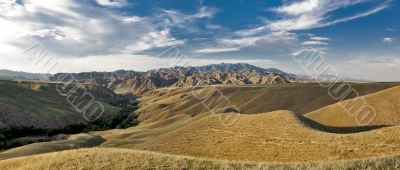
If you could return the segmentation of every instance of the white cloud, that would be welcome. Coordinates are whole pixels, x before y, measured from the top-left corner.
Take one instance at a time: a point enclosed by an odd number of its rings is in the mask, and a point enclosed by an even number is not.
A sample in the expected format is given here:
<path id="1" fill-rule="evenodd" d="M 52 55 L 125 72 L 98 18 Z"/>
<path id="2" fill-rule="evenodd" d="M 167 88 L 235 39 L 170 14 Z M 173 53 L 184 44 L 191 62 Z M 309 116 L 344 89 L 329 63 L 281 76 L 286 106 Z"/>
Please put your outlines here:
<path id="1" fill-rule="evenodd" d="M 141 19 L 143 18 L 136 16 L 130 16 L 128 17 L 121 17 L 122 20 L 127 23 L 137 23 L 143 20 Z"/>
<path id="2" fill-rule="evenodd" d="M 297 34 L 285 31 L 277 31 L 271 32 L 262 27 L 257 27 L 259 28 L 240 30 L 235 32 L 231 35 L 223 38 L 217 39 L 215 41 L 212 45 L 196 51 L 194 52 L 201 53 L 216 53 L 234 51 L 238 51 L 244 48 L 261 48 L 266 50 L 281 51 L 294 47 L 298 45 L 299 38 Z"/>
<path id="3" fill-rule="evenodd" d="M 203 7 L 198 8 L 200 9 L 195 13 L 191 14 L 185 14 L 175 10 L 164 10 L 166 9 L 161 10 L 161 12 L 157 17 L 159 20 L 160 24 L 164 25 L 165 26 L 181 28 L 188 29 L 194 29 L 192 25 L 189 24 L 191 24 L 197 20 L 202 19 L 209 19 L 213 17 L 217 12 L 218 11 L 217 9 L 203 6 Z"/>
<path id="4" fill-rule="evenodd" d="M 204 7 L 204 6 L 200 8 L 198 12 L 190 17 L 188 18 L 212 18 L 217 12 L 218 11 L 214 8 Z"/>
<path id="5" fill-rule="evenodd" d="M 243 37 L 248 36 L 252 36 L 262 33 L 268 32 L 269 30 L 268 28 L 264 26 L 262 26 L 258 27 L 249 29 L 240 30 L 235 32 L 235 35 L 241 36 Z"/>
<path id="6" fill-rule="evenodd" d="M 199 59 L 194 58 L 190 58 L 190 61 L 184 66 L 202 66 L 211 64 L 230 63 L 246 63 L 260 67 L 264 68 L 279 67 L 280 63 L 278 61 L 266 59 L 253 59 L 255 60 L 247 59 L 222 59 L 224 60 L 218 59 L 209 59 L 197 58 Z"/>
<path id="7" fill-rule="evenodd" d="M 387 56 L 383 57 L 379 57 L 359 59 L 351 60 L 345 63 L 351 65 L 363 66 L 379 68 L 396 67 L 400 64 L 400 58 L 396 57 L 390 57 Z"/>
<path id="8" fill-rule="evenodd" d="M 255 60 L 237 59 L 224 59 L 224 60 L 208 58 L 189 58 L 184 62 L 178 62 L 177 65 L 165 65 L 171 62 L 169 58 L 162 58 L 145 55 L 125 54 L 116 54 L 114 55 L 96 55 L 79 58 L 55 58 L 52 63 L 58 63 L 57 69 L 53 69 L 50 73 L 65 72 L 72 72 L 105 71 L 113 71 L 122 69 L 126 70 L 143 71 L 154 69 L 177 66 L 201 66 L 210 64 L 229 63 L 247 63 L 263 67 L 275 67 L 279 64 L 277 61 L 264 59 Z M 11 57 L 0 57 L 0 68 L 5 69 L 38 73 L 47 73 L 50 67 L 48 66 L 36 65 L 27 61 L 27 59 L 23 56 L 15 56 Z M 4 51 L 1 51 L 0 54 L 4 54 Z M 3 49 L 3 46 L 0 46 Z"/>
<path id="9" fill-rule="evenodd" d="M 0 2 L 0 16 L 2 15 L 6 15 L 10 12 L 8 11 L 11 11 L 13 7 L 16 3 L 16 0 L 4 0 Z"/>
<path id="10" fill-rule="evenodd" d="M 300 55 L 313 53 L 325 56 L 326 54 L 327 56 L 327 52 L 328 48 L 324 46 L 306 46 L 302 47 L 298 49 L 291 53 L 292 56 L 296 56 Z"/>
<path id="11" fill-rule="evenodd" d="M 134 53 L 146 50 L 174 45 L 181 45 L 185 41 L 174 38 L 168 27 L 158 25 L 151 17 L 128 16 L 123 16 L 102 8 L 93 6 L 85 1 L 61 0 L 44 2 L 40 0 L 22 0 L 22 4 L 14 3 L 8 3 L 10 11 L 5 15 L 0 18 L 0 44 L 7 44 L 16 46 L 21 48 L 25 48 L 34 44 L 38 43 L 45 47 L 48 51 L 56 56 L 73 57 L 83 57 L 92 55 L 117 54 L 127 52 Z M 205 9 L 200 9 L 198 13 L 194 14 L 194 18 L 211 16 Z M 21 50 L 14 52 L 19 55 Z M 108 1 L 112 4 L 117 2 L 115 1 Z M 123 1 L 117 1 L 122 4 Z M 104 1 L 99 2 L 104 4 Z"/>
<path id="12" fill-rule="evenodd" d="M 300 1 L 291 1 L 292 3 L 284 5 L 280 7 L 272 9 L 275 12 L 282 15 L 282 19 L 270 22 L 268 25 L 269 28 L 273 30 L 300 30 L 309 29 L 328 26 L 335 24 L 352 20 L 370 15 L 380 11 L 388 7 L 391 0 L 387 0 L 367 11 L 341 18 L 333 18 L 330 14 L 334 11 L 356 5 L 362 3 L 370 2 L 368 0 L 304 0 Z"/>
<path id="13" fill-rule="evenodd" d="M 137 43 L 127 46 L 124 51 L 128 53 L 131 53 L 138 52 L 150 49 L 156 47 L 164 47 L 180 45 L 184 44 L 184 41 L 180 40 L 178 40 L 169 36 L 170 34 L 170 30 L 168 29 L 167 29 L 155 32 L 150 32 L 143 36 Z"/>
<path id="14" fill-rule="evenodd" d="M 324 45 L 328 45 L 328 43 L 320 41 L 306 41 L 302 43 L 302 45 L 309 46 L 315 46 Z"/>
<path id="15" fill-rule="evenodd" d="M 96 0 L 97 3 L 102 6 L 109 7 L 122 7 L 126 5 L 127 5 L 127 4 L 126 0 Z"/>
<path id="16" fill-rule="evenodd" d="M 282 13 L 286 13 L 292 15 L 297 15 L 305 13 L 311 12 L 317 8 L 319 6 L 317 5 L 322 5 L 322 2 L 319 0 L 304 0 L 302 1 L 293 3 L 289 5 L 283 6 L 276 9 L 277 12 Z"/>
<path id="17" fill-rule="evenodd" d="M 222 29 L 223 27 L 221 25 L 213 24 L 206 24 L 205 27 L 209 29 Z"/>
<path id="18" fill-rule="evenodd" d="M 349 61 L 344 64 L 339 64 L 337 67 L 340 69 L 346 70 L 345 74 L 352 77 L 357 77 L 361 79 L 365 79 L 377 81 L 400 81 L 400 77 L 399 74 L 394 74 L 400 72 L 400 68 L 398 67 L 400 64 L 400 58 L 395 56 L 389 56 L 377 57 L 365 56 L 358 59 L 354 59 Z"/>
<path id="19" fill-rule="evenodd" d="M 223 46 L 249 47 L 253 47 L 257 46 L 260 47 L 265 47 L 269 45 L 272 46 L 284 46 L 291 45 L 295 44 L 298 40 L 297 34 L 284 31 L 277 31 L 279 32 L 274 32 L 267 34 L 258 35 L 246 37 L 242 37 L 227 39 L 222 39 L 218 40 L 220 44 L 225 45 Z"/>
<path id="20" fill-rule="evenodd" d="M 172 31 L 176 32 L 180 29 L 195 29 L 200 21 L 206 20 L 209 29 L 223 28 L 208 21 L 216 14 L 217 10 L 213 8 L 201 7 L 196 12 L 187 14 L 176 11 L 163 11 L 157 10 L 155 14 L 148 16 L 122 15 L 110 9 L 94 5 L 87 1 L 63 0 L 44 2 L 40 0 L 22 0 L 21 3 L 8 3 L 6 16 L 0 13 L 0 58 L 0 68 L 33 72 L 47 72 L 49 68 L 38 68 L 34 63 L 30 63 L 22 54 L 25 49 L 35 44 L 39 44 L 60 64 L 61 68 L 55 71 L 64 72 L 101 71 L 111 71 L 122 69 L 143 71 L 162 67 L 164 63 L 160 58 L 138 54 L 148 50 L 152 50 L 156 48 L 165 48 L 171 46 L 177 46 L 185 44 L 187 40 L 179 39 L 173 36 Z M 228 60 L 206 59 L 190 59 L 190 65 L 211 64 L 226 62 L 245 62 L 254 63 L 255 60 Z M 113 2 L 115 1 L 97 1 L 101 6 L 110 7 L 124 7 Z M 257 62 L 275 64 L 269 59 Z M 219 51 L 237 50 L 232 48 Z M 202 53 L 212 52 L 203 49 Z"/>
<path id="21" fill-rule="evenodd" d="M 201 53 L 216 53 L 227 52 L 238 51 L 241 49 L 237 48 L 203 48 L 205 49 L 200 49 L 194 52 Z"/>
<path id="22" fill-rule="evenodd" d="M 364 12 L 356 14 L 355 15 L 343 18 L 328 22 L 324 23 L 322 23 L 316 27 L 323 27 L 332 25 L 343 22 L 348 22 L 348 21 L 364 17 L 374 14 L 383 10 L 389 7 L 389 2 L 390 4 L 391 0 L 388 0 L 377 6 L 376 7 Z"/>
<path id="23" fill-rule="evenodd" d="M 58 40 L 62 40 L 65 36 L 65 34 L 60 31 L 59 31 L 55 29 L 43 29 L 39 30 L 36 30 L 29 33 L 29 35 L 25 35 L 21 34 L 18 36 L 34 36 L 32 37 L 36 36 L 42 38 L 50 37 L 55 39 Z"/>
<path id="24" fill-rule="evenodd" d="M 309 39 L 316 41 L 329 41 L 330 39 L 331 38 L 323 37 L 312 37 Z"/>
<path id="25" fill-rule="evenodd" d="M 385 43 L 389 43 L 388 44 L 393 42 L 395 40 L 392 38 L 387 37 L 383 39 L 384 44 Z"/>

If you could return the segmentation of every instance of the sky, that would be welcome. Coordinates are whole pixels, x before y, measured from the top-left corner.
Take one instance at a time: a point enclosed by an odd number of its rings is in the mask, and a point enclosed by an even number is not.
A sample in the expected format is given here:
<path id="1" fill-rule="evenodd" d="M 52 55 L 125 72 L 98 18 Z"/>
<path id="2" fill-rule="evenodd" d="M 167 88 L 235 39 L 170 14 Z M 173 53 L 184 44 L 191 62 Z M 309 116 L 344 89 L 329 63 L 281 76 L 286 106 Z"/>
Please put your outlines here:
<path id="1" fill-rule="evenodd" d="M 125 68 L 125 70 L 146 71 L 152 69 L 182 65 L 182 66 L 198 66 L 219 63 L 249 63 L 263 68 L 277 68 L 290 73 L 307 74 L 309 71 L 293 59 L 293 56 L 306 49 L 316 50 L 324 59 L 326 65 L 331 65 L 343 77 L 375 81 L 400 81 L 400 2 L 396 0 L 0 0 L 0 69 L 34 72 L 34 73 L 83 72 L 83 71 L 113 71 Z M 51 58 L 51 63 L 56 63 L 58 67 L 49 69 L 50 59 L 42 60 L 42 63 L 33 60 L 30 55 L 36 55 L 37 53 L 27 53 L 32 47 L 40 47 L 42 53 L 46 54 L 46 58 Z"/>

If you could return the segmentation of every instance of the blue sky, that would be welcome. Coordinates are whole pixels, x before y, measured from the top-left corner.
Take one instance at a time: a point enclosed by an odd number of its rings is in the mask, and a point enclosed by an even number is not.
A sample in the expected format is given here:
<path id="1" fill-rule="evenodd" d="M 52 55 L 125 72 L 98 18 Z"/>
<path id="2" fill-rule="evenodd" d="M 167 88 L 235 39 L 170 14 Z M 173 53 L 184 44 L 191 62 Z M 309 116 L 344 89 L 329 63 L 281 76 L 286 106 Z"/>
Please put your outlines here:
<path id="1" fill-rule="evenodd" d="M 393 0 L 193 0 L 60 0 L 55 1 L 33 0 L 3 0 L 0 5 L 0 68 L 32 72 L 47 72 L 46 68 L 27 61 L 26 56 L 22 55 L 23 51 L 35 44 L 40 44 L 61 66 L 53 72 L 110 71 L 121 69 L 144 71 L 150 69 L 172 66 L 167 64 L 166 59 L 157 57 L 172 46 L 189 60 L 182 65 L 203 65 L 224 62 L 228 63 L 245 62 L 266 68 L 275 67 L 288 72 L 302 74 L 306 73 L 299 64 L 293 61 L 292 55 L 301 50 L 311 48 L 316 50 L 325 56 L 327 63 L 332 65 L 345 77 L 382 81 L 400 81 L 400 76 L 394 74 L 400 71 L 400 2 Z"/>

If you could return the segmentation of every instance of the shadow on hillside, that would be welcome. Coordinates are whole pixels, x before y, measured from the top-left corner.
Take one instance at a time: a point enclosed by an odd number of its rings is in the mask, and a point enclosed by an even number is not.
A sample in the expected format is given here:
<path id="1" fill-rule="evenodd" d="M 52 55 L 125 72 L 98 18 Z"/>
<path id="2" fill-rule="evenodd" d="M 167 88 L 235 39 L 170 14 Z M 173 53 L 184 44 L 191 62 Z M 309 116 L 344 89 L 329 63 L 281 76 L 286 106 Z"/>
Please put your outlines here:
<path id="1" fill-rule="evenodd" d="M 377 129 L 386 127 L 390 127 L 390 125 L 380 125 L 364 126 L 344 127 L 338 127 L 326 126 L 308 118 L 298 114 L 294 114 L 299 121 L 304 125 L 312 129 L 320 131 L 329 133 L 344 134 L 357 133 L 369 131 Z"/>
<path id="2" fill-rule="evenodd" d="M 371 126 L 367 126 L 351 127 L 333 127 L 327 126 L 325 127 L 329 130 L 325 132 L 334 133 L 346 134 L 351 133 L 357 133 L 362 132 L 369 131 L 377 129 L 387 127 L 391 127 L 388 125 L 375 125 Z"/>

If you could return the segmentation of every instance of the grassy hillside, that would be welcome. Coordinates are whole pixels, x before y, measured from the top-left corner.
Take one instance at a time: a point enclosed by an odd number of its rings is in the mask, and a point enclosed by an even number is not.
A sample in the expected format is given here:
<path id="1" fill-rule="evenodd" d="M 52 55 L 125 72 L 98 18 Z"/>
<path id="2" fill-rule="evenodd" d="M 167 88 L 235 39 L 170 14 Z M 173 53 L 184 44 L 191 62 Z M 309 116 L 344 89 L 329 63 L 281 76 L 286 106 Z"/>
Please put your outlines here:
<path id="1" fill-rule="evenodd" d="M 212 115 L 205 117 L 171 132 L 162 135 L 150 141 L 138 145 L 133 148 L 137 149 L 146 150 L 172 154 L 186 155 L 210 158 L 226 159 L 235 160 L 287 162 L 306 161 L 340 160 L 381 156 L 400 152 L 400 139 L 396 136 L 400 135 L 400 127 L 390 127 L 352 134 L 337 134 L 320 131 L 321 126 L 317 124 L 311 124 L 299 119 L 294 114 L 287 111 L 277 111 L 268 113 L 247 115 L 241 115 L 238 121 L 234 125 L 227 127 L 222 125 L 217 115 Z"/>
<path id="2" fill-rule="evenodd" d="M 274 111 L 279 110 L 289 110 L 299 114 L 304 114 L 337 102 L 328 95 L 328 89 L 316 84 L 308 83 L 306 84 L 267 85 L 247 86 L 226 86 L 200 87 L 193 89 L 189 87 L 159 89 L 147 94 L 141 98 L 141 108 L 137 111 L 141 114 L 139 118 L 145 122 L 156 122 L 178 114 L 184 114 L 193 116 L 208 111 L 202 102 L 210 106 L 211 112 L 213 112 L 227 106 L 233 105 L 240 109 L 240 112 L 246 114 L 254 114 Z M 395 83 L 369 83 L 367 84 L 352 84 L 353 88 L 358 91 L 359 95 L 364 95 L 376 92 L 398 85 Z M 219 100 L 221 96 L 225 96 L 229 100 L 229 104 L 225 99 Z M 221 93 L 214 91 L 218 88 Z M 357 96 L 348 96 L 349 99 Z M 201 100 L 193 96 L 201 97 Z M 207 98 L 208 94 L 212 96 Z"/>
<path id="3" fill-rule="evenodd" d="M 400 167 L 400 156 L 395 156 L 381 157 L 370 159 L 366 159 L 346 161 L 335 161 L 303 163 L 271 163 L 241 162 L 232 161 L 198 158 L 194 157 L 180 156 L 143 151 L 121 149 L 103 148 L 95 148 L 91 149 L 83 149 L 59 152 L 12 159 L 0 161 L 0 169 L 29 170 L 34 170 L 39 169 L 43 170 L 62 169 L 117 169 L 121 170 L 130 169 L 197 169 L 201 170 L 212 169 L 221 169 L 226 170 L 235 169 L 239 170 L 280 169 L 284 170 L 291 169 L 323 169 L 327 170 L 340 169 L 395 169 Z"/>
<path id="4" fill-rule="evenodd" d="M 172 88 L 160 89 L 147 94 L 141 98 L 140 119 L 144 121 L 138 126 L 125 129 L 115 129 L 106 131 L 90 132 L 82 141 L 86 145 L 76 145 L 73 139 L 62 141 L 35 144 L 13 149 L 0 154 L 0 159 L 9 159 L 0 161 L 0 168 L 7 169 L 78 169 L 153 169 L 300 169 L 379 169 L 387 167 L 400 168 L 400 156 L 396 156 L 400 151 L 400 125 L 385 127 L 378 126 L 364 127 L 354 127 L 354 124 L 346 124 L 346 121 L 338 121 L 329 116 L 311 116 L 322 114 L 326 112 L 314 112 L 307 114 L 315 109 L 321 110 L 332 107 L 334 102 L 327 94 L 327 89 L 322 88 L 315 84 L 292 84 L 290 85 L 244 86 L 236 86 L 218 87 L 231 102 L 240 108 L 240 116 L 237 122 L 231 126 L 224 126 L 221 122 L 218 115 L 211 114 L 202 106 L 201 101 L 193 97 L 192 88 Z M 378 107 L 386 108 L 384 110 L 378 109 L 378 120 L 373 125 L 389 125 L 394 124 L 391 116 L 397 116 L 397 107 L 386 107 L 397 104 L 396 97 L 399 88 L 396 83 L 374 83 L 372 84 L 353 84 L 355 89 Z M 29 155 L 92 146 L 96 148 L 29 156 Z M 198 87 L 194 92 L 199 95 L 204 95 L 212 91 L 212 87 Z M 217 102 L 210 107 L 218 111 L 225 105 Z M 212 95 L 211 100 L 220 96 Z M 330 114 L 337 113 L 335 109 Z M 14 158 L 22 156 L 28 157 Z"/>
<path id="5" fill-rule="evenodd" d="M 400 85 L 392 88 L 358 98 L 327 106 L 307 114 L 306 116 L 316 121 L 326 125 L 333 126 L 358 126 L 357 119 L 362 120 L 362 115 L 368 112 L 363 112 L 358 116 L 352 115 L 352 113 L 357 113 L 356 111 L 364 102 L 360 99 L 365 99 L 367 104 L 372 107 L 376 110 L 376 116 L 371 118 L 366 117 L 365 121 L 372 120 L 369 125 L 400 125 Z M 351 110 L 350 108 L 354 106 L 355 109 Z"/>
<path id="6" fill-rule="evenodd" d="M 14 81 L 0 80 L 0 128 L 11 127 L 23 127 L 21 126 L 48 129 L 61 128 L 85 121 L 82 115 L 76 111 L 66 99 L 66 95 L 60 94 L 56 91 L 57 85 L 43 82 L 25 81 Z M 117 112 L 119 109 L 106 103 L 112 100 L 118 100 L 118 97 L 111 91 L 104 88 L 90 85 L 83 85 L 87 90 L 89 92 L 95 96 L 96 100 L 102 101 L 105 107 L 105 112 L 109 114 Z M 62 87 L 67 85 L 61 84 Z"/>
<path id="7" fill-rule="evenodd" d="M 182 114 L 174 116 L 162 121 L 148 124 L 144 124 L 134 127 L 126 129 L 116 129 L 107 131 L 97 132 L 91 132 L 90 134 L 100 137 L 107 140 L 101 144 L 101 146 L 108 147 L 131 148 L 133 148 L 139 144 L 151 141 L 159 136 L 169 132 L 173 131 L 193 122 L 207 115 L 208 114 L 201 114 L 193 118 L 187 115 Z"/>
<path id="8" fill-rule="evenodd" d="M 92 147 L 97 146 L 103 142 L 104 140 L 98 137 L 86 134 L 76 134 L 78 135 L 73 135 L 69 136 L 66 140 L 55 141 L 49 142 L 36 143 L 16 148 L 10 149 L 6 151 L 2 152 L 0 152 L 0 160 L 17 157 L 33 155 L 37 154 L 53 152 L 67 150 L 80 148 L 87 147 Z"/>

